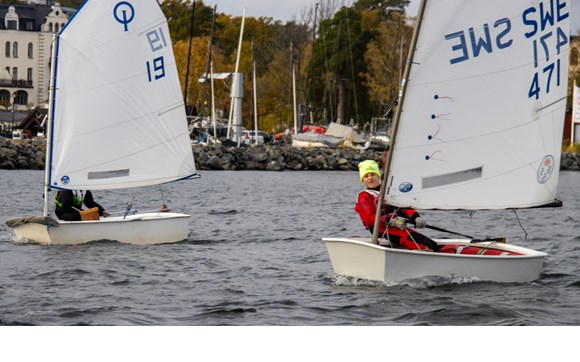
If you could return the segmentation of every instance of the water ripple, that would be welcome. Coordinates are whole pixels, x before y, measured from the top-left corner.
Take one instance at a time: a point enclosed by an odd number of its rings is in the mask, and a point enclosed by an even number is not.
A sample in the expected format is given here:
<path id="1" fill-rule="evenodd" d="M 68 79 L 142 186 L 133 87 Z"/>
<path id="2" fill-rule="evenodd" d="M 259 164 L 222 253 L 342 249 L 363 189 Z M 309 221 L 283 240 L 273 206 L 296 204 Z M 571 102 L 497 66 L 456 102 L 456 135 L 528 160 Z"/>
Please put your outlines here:
<path id="1" fill-rule="evenodd" d="M 72 246 L 16 245 L 10 241 L 10 231 L 2 223 L 0 232 L 0 325 L 205 325 L 358 326 L 461 326 L 580 325 L 580 263 L 580 226 L 577 222 L 580 208 L 580 173 L 561 173 L 559 198 L 565 201 L 560 209 L 517 211 L 523 228 L 519 227 L 513 213 L 478 212 L 473 215 L 457 212 L 423 212 L 431 224 L 474 235 L 505 235 L 509 242 L 549 253 L 539 280 L 529 283 L 492 283 L 454 276 L 421 278 L 392 283 L 382 283 L 334 275 L 322 237 L 337 235 L 367 235 L 353 209 L 355 196 L 360 189 L 356 172 L 288 172 L 278 173 L 206 171 L 201 179 L 168 185 L 164 193 L 172 209 L 192 214 L 189 238 L 179 243 L 151 246 L 136 246 L 108 241 Z M 18 197 L 5 193 L 0 196 L 0 212 L 6 218 L 20 214 L 34 214 L 42 205 L 42 171 L 0 171 L 0 180 L 7 190 L 24 189 L 33 191 L 18 193 Z M 100 191 L 95 196 L 110 209 L 125 204 L 130 194 Z M 158 206 L 158 202 L 139 198 L 139 209 L 151 209 Z"/>

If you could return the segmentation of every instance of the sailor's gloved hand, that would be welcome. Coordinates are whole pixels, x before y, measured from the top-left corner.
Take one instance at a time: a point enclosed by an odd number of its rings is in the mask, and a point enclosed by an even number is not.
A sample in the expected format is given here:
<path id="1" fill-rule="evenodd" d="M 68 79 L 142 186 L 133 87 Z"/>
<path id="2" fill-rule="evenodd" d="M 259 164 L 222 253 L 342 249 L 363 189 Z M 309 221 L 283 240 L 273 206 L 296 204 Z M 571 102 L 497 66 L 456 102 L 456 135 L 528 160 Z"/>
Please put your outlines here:
<path id="1" fill-rule="evenodd" d="M 425 220 L 420 217 L 417 217 L 414 221 L 415 227 L 421 229 L 421 228 L 425 228 L 427 224 Z"/>
<path id="2" fill-rule="evenodd" d="M 406 228 L 406 223 L 407 225 L 406 219 L 398 217 L 397 217 L 389 220 L 388 226 L 391 227 L 395 227 L 400 229 L 403 230 Z"/>

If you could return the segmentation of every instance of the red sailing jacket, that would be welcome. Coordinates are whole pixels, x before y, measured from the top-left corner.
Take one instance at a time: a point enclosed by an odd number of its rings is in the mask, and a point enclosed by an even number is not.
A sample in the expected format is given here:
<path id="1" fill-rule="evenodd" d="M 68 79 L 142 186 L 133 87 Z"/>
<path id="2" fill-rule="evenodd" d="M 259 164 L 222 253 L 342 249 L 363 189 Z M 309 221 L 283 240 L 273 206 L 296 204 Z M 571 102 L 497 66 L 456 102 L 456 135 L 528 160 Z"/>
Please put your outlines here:
<path id="1" fill-rule="evenodd" d="M 392 218 L 401 217 L 406 218 L 411 224 L 420 215 L 416 210 L 409 208 L 395 208 L 383 203 L 383 208 L 380 219 L 379 237 L 387 237 L 387 232 L 389 240 L 393 243 L 409 249 L 425 249 L 428 247 L 421 243 L 425 237 L 413 230 L 408 228 L 405 231 L 395 227 L 388 227 L 388 221 Z M 359 193 L 357 203 L 354 208 L 359 215 L 365 227 L 372 233 L 376 215 L 376 206 L 378 203 L 379 192 L 372 190 L 366 190 Z M 409 235 L 410 232 L 413 237 L 413 240 Z"/>

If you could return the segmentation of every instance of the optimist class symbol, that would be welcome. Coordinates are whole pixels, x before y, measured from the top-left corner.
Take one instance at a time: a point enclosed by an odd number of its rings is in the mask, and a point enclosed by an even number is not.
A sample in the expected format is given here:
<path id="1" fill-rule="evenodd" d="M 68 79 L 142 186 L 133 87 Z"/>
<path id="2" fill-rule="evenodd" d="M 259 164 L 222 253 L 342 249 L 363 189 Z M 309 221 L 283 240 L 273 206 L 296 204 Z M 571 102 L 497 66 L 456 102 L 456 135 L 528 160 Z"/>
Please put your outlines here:
<path id="1" fill-rule="evenodd" d="M 540 166 L 537 172 L 537 179 L 540 184 L 544 184 L 545 183 L 549 180 L 551 176 L 555 166 L 555 162 L 553 157 L 552 155 L 548 155 L 544 157 L 544 158 L 540 165 Z"/>
<path id="2" fill-rule="evenodd" d="M 113 13 L 115 20 L 124 26 L 124 31 L 127 32 L 128 30 L 128 25 L 134 18 L 135 12 L 133 6 L 129 2 L 123 1 L 118 3 L 114 8 Z"/>

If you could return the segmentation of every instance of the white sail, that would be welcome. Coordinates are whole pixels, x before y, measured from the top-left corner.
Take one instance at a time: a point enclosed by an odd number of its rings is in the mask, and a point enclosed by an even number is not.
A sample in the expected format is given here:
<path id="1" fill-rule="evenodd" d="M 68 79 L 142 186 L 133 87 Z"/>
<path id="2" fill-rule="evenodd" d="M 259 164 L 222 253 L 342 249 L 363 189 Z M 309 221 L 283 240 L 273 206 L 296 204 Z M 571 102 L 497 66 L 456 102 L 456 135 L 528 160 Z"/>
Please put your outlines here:
<path id="1" fill-rule="evenodd" d="M 155 0 L 122 1 L 100 0 L 87 0 L 59 35 L 57 49 L 51 155 L 50 187 L 71 189 L 109 189 L 152 185 L 190 177 L 196 172 L 190 141 L 182 95 L 166 18 Z"/>
<path id="2" fill-rule="evenodd" d="M 556 199 L 567 88 L 571 0 L 517 1 L 493 0 L 428 0 L 413 61 L 393 152 L 387 194 L 388 203 L 422 209 L 492 209 L 532 207 L 548 204 Z"/>

